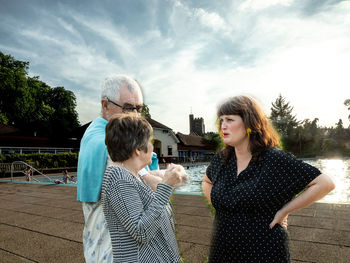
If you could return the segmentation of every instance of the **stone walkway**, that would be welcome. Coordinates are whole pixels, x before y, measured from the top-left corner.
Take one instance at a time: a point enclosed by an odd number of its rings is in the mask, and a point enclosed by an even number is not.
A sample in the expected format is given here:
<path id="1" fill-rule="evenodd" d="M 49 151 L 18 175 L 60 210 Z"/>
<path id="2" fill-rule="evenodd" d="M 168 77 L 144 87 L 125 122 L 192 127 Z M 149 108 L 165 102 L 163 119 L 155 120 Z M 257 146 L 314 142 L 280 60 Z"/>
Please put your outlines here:
<path id="1" fill-rule="evenodd" d="M 80 203 L 76 201 L 76 188 L 59 185 L 48 185 L 9 183 L 0 182 L 0 263 L 21 262 L 84 262 L 83 255 L 81 237 L 83 226 L 83 218 Z M 350 205 L 326 204 L 318 203 L 295 213 L 289 217 L 289 229 L 292 242 L 291 247 L 293 262 L 341 263 L 350 262 Z M 181 253 L 186 263 L 202 263 L 207 258 L 211 233 L 212 217 L 208 207 L 201 196 L 182 195 L 176 194 L 173 198 L 178 242 Z"/>

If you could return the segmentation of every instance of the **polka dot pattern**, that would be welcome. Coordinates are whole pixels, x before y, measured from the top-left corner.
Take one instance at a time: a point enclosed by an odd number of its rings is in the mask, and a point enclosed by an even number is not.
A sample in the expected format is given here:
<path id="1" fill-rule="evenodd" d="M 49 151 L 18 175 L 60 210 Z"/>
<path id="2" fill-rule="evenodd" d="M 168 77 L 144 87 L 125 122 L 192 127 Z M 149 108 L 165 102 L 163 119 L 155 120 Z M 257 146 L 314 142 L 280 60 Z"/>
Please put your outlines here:
<path id="1" fill-rule="evenodd" d="M 279 263 L 290 262 L 290 257 L 288 245 L 289 236 L 287 231 L 278 224 L 272 229 L 268 228 L 276 212 L 299 193 L 314 179 L 321 173 L 318 169 L 276 148 L 271 148 L 266 151 L 259 162 L 250 162 L 247 168 L 237 175 L 237 164 L 235 153 L 226 165 L 222 165 L 222 159 L 218 153 L 207 168 L 206 174 L 213 184 L 211 195 L 212 203 L 216 210 L 209 262 L 213 263 L 224 262 L 265 263 Z"/>

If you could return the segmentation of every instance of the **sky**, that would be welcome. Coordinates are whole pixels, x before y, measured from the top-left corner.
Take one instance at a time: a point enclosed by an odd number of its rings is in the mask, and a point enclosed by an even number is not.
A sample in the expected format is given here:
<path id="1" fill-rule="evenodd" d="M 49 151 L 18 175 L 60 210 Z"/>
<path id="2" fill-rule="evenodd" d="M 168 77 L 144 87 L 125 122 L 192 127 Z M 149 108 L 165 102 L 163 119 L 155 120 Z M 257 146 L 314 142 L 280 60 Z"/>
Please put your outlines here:
<path id="1" fill-rule="evenodd" d="M 152 118 L 171 128 L 176 132 L 189 134 L 189 114 L 193 113 L 195 117 L 203 117 L 207 131 L 215 131 L 216 109 L 223 100 L 236 95 L 249 95 L 257 100 L 269 116 L 272 102 L 281 94 L 292 107 L 298 120 L 319 118 L 319 126 L 334 126 L 341 118 L 346 128 L 349 124 L 348 116 L 350 112 L 343 103 L 350 98 L 350 1 L 322 0 L 244 0 L 240 1 L 216 0 L 187 1 L 177 0 L 102 0 L 98 1 L 0 0 L 0 51 L 22 61 L 30 62 L 29 76 L 37 76 L 51 87 L 62 86 L 75 93 L 77 100 L 77 110 L 81 124 L 85 124 L 100 115 L 100 90 L 103 79 L 114 74 L 126 74 L 136 79 L 142 84 L 145 102 L 149 107 Z"/>

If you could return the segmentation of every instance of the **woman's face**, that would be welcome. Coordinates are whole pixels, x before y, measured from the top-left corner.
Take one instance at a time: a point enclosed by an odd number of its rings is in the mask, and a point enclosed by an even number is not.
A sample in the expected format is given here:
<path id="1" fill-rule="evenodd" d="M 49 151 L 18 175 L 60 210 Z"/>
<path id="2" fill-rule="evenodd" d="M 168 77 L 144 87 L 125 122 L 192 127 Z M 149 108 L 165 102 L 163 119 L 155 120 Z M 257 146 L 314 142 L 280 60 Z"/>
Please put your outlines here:
<path id="1" fill-rule="evenodd" d="M 141 157 L 145 164 L 146 165 L 147 165 L 151 164 L 152 160 L 152 154 L 153 150 L 152 137 L 150 137 L 147 144 L 147 152 L 141 151 Z"/>
<path id="2" fill-rule="evenodd" d="M 223 137 L 223 142 L 227 145 L 234 147 L 236 147 L 246 142 L 246 141 L 250 139 L 248 138 L 245 125 L 242 119 L 239 115 L 223 115 L 219 117 L 220 122 L 220 126 Z"/>

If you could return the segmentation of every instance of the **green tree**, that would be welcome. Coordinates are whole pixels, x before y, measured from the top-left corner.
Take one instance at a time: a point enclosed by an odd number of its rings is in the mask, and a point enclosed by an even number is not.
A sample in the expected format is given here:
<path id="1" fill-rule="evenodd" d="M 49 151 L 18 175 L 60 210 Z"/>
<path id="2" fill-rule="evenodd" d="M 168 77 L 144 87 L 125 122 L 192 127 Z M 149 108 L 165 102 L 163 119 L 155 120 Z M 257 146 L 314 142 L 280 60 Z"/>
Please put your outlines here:
<path id="1" fill-rule="evenodd" d="M 50 90 L 48 96 L 48 105 L 54 110 L 49 121 L 51 125 L 50 124 L 49 136 L 55 140 L 59 140 L 68 137 L 71 132 L 79 126 L 78 115 L 75 109 L 76 107 L 76 98 L 73 92 L 67 90 L 62 87 L 57 87 Z"/>
<path id="2" fill-rule="evenodd" d="M 344 102 L 344 105 L 347 106 L 349 111 L 350 111 L 350 99 L 346 99 Z M 349 113 L 348 118 L 350 121 L 350 115 Z"/>
<path id="3" fill-rule="evenodd" d="M 345 128 L 344 130 L 342 119 L 339 119 L 338 123 L 336 123 L 336 126 L 334 132 L 334 138 L 336 142 L 336 147 L 338 150 L 339 151 L 343 152 L 345 135 Z"/>
<path id="4" fill-rule="evenodd" d="M 2 119 L 6 121 L 11 125 L 17 126 L 19 128 L 23 128 L 26 126 L 27 122 L 26 118 L 30 113 L 34 103 L 33 99 L 28 89 L 27 78 L 28 62 L 23 62 L 15 60 L 12 56 L 3 54 L 4 53 L 0 52 L 0 112 L 2 116 Z"/>
<path id="5" fill-rule="evenodd" d="M 321 137 L 320 130 L 318 127 L 317 123 L 320 119 L 316 118 L 312 121 L 311 122 L 308 118 L 302 122 L 302 125 L 298 125 L 296 129 L 298 133 L 298 139 L 297 137 L 298 145 L 298 153 L 297 155 L 301 157 L 312 157 L 318 155 L 320 155 L 321 151 Z"/>
<path id="6" fill-rule="evenodd" d="M 8 122 L 8 120 L 5 114 L 1 112 L 0 113 L 0 123 L 5 124 L 9 123 Z"/>
<path id="7" fill-rule="evenodd" d="M 292 114 L 293 108 L 288 102 L 286 102 L 285 98 L 280 94 L 276 100 L 272 103 L 270 119 L 273 125 L 278 132 L 281 136 L 281 142 L 282 146 L 285 150 L 295 152 L 297 150 L 295 142 L 297 141 L 299 136 L 300 136 L 295 128 L 297 127 L 299 123 L 296 118 L 296 116 Z"/>
<path id="8" fill-rule="evenodd" d="M 205 134 L 204 139 L 210 144 L 215 146 L 216 150 L 217 151 L 221 150 L 224 146 L 222 139 L 218 133 L 214 132 L 209 132 Z"/>
<path id="9" fill-rule="evenodd" d="M 52 88 L 45 83 L 39 80 L 39 77 L 28 77 L 27 72 L 29 67 L 29 63 L 16 60 L 11 55 L 6 55 L 0 52 L 0 121 L 14 126 L 18 128 L 23 132 L 31 135 L 36 134 L 39 136 L 44 136 L 55 140 L 59 140 L 69 135 L 71 131 L 79 126 L 78 117 L 76 110 L 76 99 L 74 93 L 65 89 L 62 87 Z"/>
<path id="10" fill-rule="evenodd" d="M 144 104 L 143 107 L 141 115 L 145 118 L 148 119 L 152 118 L 151 117 L 149 110 L 149 109 L 148 105 Z"/>
<path id="11" fill-rule="evenodd" d="M 289 105 L 289 102 L 286 102 L 285 98 L 280 94 L 273 104 L 272 102 L 270 120 L 271 118 L 272 123 L 279 133 L 283 136 L 287 136 L 290 129 L 295 127 L 298 125 L 298 121 L 296 120 L 296 116 L 292 114 L 293 108 L 293 107 Z"/>

